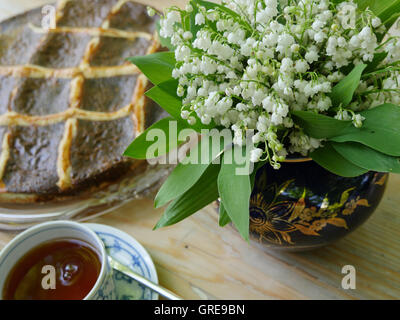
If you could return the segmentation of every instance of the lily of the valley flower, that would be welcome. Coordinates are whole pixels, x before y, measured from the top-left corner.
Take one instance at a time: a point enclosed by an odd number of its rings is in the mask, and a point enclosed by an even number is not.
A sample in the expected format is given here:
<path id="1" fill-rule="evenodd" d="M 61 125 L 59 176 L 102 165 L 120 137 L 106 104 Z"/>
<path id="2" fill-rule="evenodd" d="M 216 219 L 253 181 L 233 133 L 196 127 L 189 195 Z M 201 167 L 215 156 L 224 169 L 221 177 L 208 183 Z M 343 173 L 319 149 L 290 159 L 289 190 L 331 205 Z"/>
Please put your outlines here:
<path id="1" fill-rule="evenodd" d="M 295 126 L 291 116 L 291 111 L 301 110 L 325 113 L 333 107 L 330 95 L 333 87 L 344 77 L 343 69 L 362 63 L 370 63 L 377 52 L 388 52 L 385 63 L 400 60 L 400 42 L 394 37 L 383 44 L 379 44 L 377 34 L 384 32 L 385 28 L 381 21 L 369 10 L 360 11 L 353 1 L 342 2 L 338 5 L 329 0 L 225 0 L 222 4 L 238 14 L 233 16 L 217 7 L 209 10 L 194 3 L 182 11 L 177 8 L 171 8 L 161 20 L 161 36 L 169 38 L 176 48 L 175 55 L 177 62 L 173 75 L 179 82 L 178 95 L 183 98 L 182 117 L 192 124 L 196 121 L 195 115 L 204 124 L 214 123 L 234 130 L 234 143 L 243 144 L 246 130 L 254 130 L 253 143 L 260 146 L 251 153 L 251 160 L 256 162 L 265 157 L 276 167 L 289 153 L 299 153 L 306 155 L 323 145 L 323 141 L 309 137 L 299 128 Z M 352 103 L 348 106 L 340 106 L 335 118 L 342 120 L 352 120 L 355 127 L 361 127 L 364 119 L 359 112 L 386 102 L 400 104 L 400 91 L 395 90 L 400 82 L 400 74 L 397 69 L 382 78 L 384 91 L 376 92 L 376 85 L 369 79 L 362 80 Z M 183 29 L 182 16 L 197 9 L 195 17 L 196 35 Z M 353 26 L 348 22 L 352 19 L 358 22 Z"/>

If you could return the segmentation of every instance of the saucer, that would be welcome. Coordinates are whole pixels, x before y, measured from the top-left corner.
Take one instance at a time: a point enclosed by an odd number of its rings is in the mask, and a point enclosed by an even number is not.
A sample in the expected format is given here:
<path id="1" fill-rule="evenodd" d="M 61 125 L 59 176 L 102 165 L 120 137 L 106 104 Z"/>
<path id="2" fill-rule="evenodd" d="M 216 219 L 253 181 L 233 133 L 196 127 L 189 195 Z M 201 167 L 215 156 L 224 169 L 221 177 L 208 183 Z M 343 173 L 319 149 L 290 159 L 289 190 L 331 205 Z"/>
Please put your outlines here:
<path id="1" fill-rule="evenodd" d="M 125 232 L 109 226 L 99 224 L 85 223 L 85 225 L 94 231 L 100 238 L 104 242 L 107 253 L 118 261 L 129 267 L 133 270 L 152 281 L 158 284 L 158 276 L 153 262 L 150 256 L 143 246 Z M 134 280 L 115 270 L 113 270 L 113 275 L 116 291 L 117 300 L 158 300 L 158 294 L 145 287 Z"/>

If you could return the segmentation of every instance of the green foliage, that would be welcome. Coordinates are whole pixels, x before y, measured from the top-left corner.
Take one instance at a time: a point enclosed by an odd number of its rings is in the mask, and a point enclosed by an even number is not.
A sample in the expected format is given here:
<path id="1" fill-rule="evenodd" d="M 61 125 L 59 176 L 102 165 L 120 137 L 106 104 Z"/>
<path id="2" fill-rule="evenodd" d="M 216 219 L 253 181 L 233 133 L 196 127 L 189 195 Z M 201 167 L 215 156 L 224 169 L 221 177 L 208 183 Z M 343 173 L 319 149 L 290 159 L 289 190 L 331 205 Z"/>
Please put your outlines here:
<path id="1" fill-rule="evenodd" d="M 400 156 L 400 107 L 390 104 L 385 104 L 360 113 L 365 119 L 361 128 L 349 127 L 330 140 L 337 142 L 358 142 L 378 151 L 393 156 Z"/>
<path id="2" fill-rule="evenodd" d="M 363 174 L 369 171 L 356 165 L 349 161 L 336 151 L 332 146 L 330 142 L 327 142 L 323 148 L 319 148 L 310 155 L 313 160 L 326 169 L 338 175 L 345 177 L 355 177 Z"/>
<path id="3" fill-rule="evenodd" d="M 353 126 L 351 121 L 343 121 L 335 119 L 334 118 L 308 111 L 295 111 L 291 113 L 294 120 L 296 124 L 300 126 L 307 134 L 317 139 L 323 139 L 332 138 L 336 136 L 346 129 Z"/>
<path id="4" fill-rule="evenodd" d="M 400 0 L 357 0 L 356 2 L 360 4 L 362 9 L 369 7 L 382 21 L 388 29 L 390 28 L 397 19 L 396 17 L 400 11 Z"/>
<path id="5" fill-rule="evenodd" d="M 355 91 L 359 85 L 362 74 L 365 69 L 366 69 L 367 65 L 363 64 L 358 64 L 360 65 L 355 66 L 353 70 L 333 88 L 330 97 L 332 101 L 334 107 L 340 107 L 338 106 L 347 107 L 352 100 Z"/>
<path id="6" fill-rule="evenodd" d="M 233 155 L 233 149 L 230 149 L 225 151 L 221 168 L 218 178 L 218 189 L 220 197 L 227 214 L 242 236 L 245 240 L 249 240 L 249 203 L 252 189 L 249 175 L 239 175 L 236 169 L 244 166 L 235 162 L 235 158 Z"/>
<path id="7" fill-rule="evenodd" d="M 220 202 L 219 207 L 219 224 L 222 228 L 223 227 L 225 226 L 231 222 L 231 220 L 222 202 Z"/>
<path id="8" fill-rule="evenodd" d="M 390 156 L 369 148 L 364 145 L 358 143 L 352 142 L 342 143 L 338 143 L 332 142 L 332 146 L 340 155 L 359 167 L 369 170 L 369 171 L 386 172 L 400 173 L 400 165 L 399 158 Z"/>
<path id="9" fill-rule="evenodd" d="M 327 143 L 325 147 L 316 151 L 311 155 L 313 159 L 325 168 L 337 174 L 345 176 L 355 176 L 364 172 L 359 168 L 383 172 L 399 172 L 398 158 L 400 153 L 400 107 L 389 104 L 385 104 L 360 113 L 365 119 L 361 128 L 357 128 L 352 125 L 351 121 L 342 121 L 338 120 L 311 112 L 293 112 L 293 117 L 298 125 L 303 128 L 306 133 L 315 138 L 320 139 L 326 139 L 336 143 Z"/>
<path id="10" fill-rule="evenodd" d="M 366 75 L 373 72 L 377 70 L 379 66 L 384 60 L 388 55 L 388 53 L 386 52 L 375 53 L 373 61 L 369 63 L 363 74 Z"/>
<path id="11" fill-rule="evenodd" d="M 203 137 L 202 141 L 208 139 L 208 143 L 203 142 L 198 144 L 190 154 L 174 169 L 159 191 L 155 199 L 155 206 L 160 207 L 172 200 L 178 197 L 195 185 L 213 161 L 219 157 L 224 147 L 224 143 L 216 144 L 211 135 Z M 192 159 L 197 161 L 189 161 Z"/>
<path id="12" fill-rule="evenodd" d="M 151 82 L 156 85 L 172 79 L 172 72 L 175 67 L 176 61 L 174 52 L 161 52 L 143 56 L 137 56 L 126 59 L 136 65 Z"/>
<path id="13" fill-rule="evenodd" d="M 146 92 L 146 96 L 150 98 L 155 102 L 167 112 L 176 119 L 181 119 L 180 115 L 182 106 L 182 100 L 176 95 L 178 84 L 178 80 L 173 79 L 160 83 L 159 85 L 155 86 Z"/>
<path id="14" fill-rule="evenodd" d="M 218 192 L 217 179 L 220 169 L 220 165 L 216 164 L 212 164 L 207 169 L 196 184 L 170 204 L 164 213 L 162 217 L 155 227 L 155 229 L 172 225 L 177 223 L 190 216 L 214 201 L 218 199 Z"/>

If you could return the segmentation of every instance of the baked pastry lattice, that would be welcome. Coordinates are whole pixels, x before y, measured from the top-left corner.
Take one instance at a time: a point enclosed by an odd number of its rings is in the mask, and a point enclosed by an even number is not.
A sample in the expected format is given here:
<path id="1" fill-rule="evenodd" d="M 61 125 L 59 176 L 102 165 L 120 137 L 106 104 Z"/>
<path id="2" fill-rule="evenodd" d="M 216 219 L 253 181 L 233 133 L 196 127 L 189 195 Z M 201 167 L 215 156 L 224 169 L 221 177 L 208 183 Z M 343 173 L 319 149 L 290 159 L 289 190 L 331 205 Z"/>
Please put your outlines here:
<path id="1" fill-rule="evenodd" d="M 160 48 L 155 32 L 156 20 L 147 15 L 145 6 L 126 0 L 66 0 L 58 2 L 56 12 L 57 28 L 46 31 L 39 27 L 42 18 L 41 9 L 34 10 L 6 21 L 0 25 L 0 200 L 15 202 L 43 201 L 100 188 L 137 169 L 138 163 L 123 158 L 122 154 L 131 141 L 149 125 L 165 114 L 143 95 L 150 83 L 136 67 L 125 60 L 129 56 L 151 54 Z"/>

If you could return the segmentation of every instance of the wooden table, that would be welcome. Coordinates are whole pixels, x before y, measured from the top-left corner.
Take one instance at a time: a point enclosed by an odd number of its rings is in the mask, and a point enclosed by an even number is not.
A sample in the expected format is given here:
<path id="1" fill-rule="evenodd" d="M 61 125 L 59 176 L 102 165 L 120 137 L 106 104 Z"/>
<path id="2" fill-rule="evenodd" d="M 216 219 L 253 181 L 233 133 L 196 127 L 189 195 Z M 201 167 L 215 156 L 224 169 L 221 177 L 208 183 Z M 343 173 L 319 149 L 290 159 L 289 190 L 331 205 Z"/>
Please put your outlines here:
<path id="1" fill-rule="evenodd" d="M 130 234 L 142 243 L 149 251 L 155 261 L 161 284 L 175 291 L 187 299 L 400 299 L 400 176 L 392 175 L 390 179 L 388 188 L 382 203 L 371 219 L 353 234 L 333 245 L 315 251 L 303 253 L 284 253 L 265 250 L 256 244 L 250 245 L 243 241 L 235 231 L 229 227 L 222 229 L 218 228 L 217 217 L 212 207 L 207 208 L 177 225 L 162 230 L 151 231 L 163 211 L 153 209 L 151 200 L 134 201 L 115 211 L 93 221 L 119 228 Z M 43 0 L 0 0 L 0 19 L 51 1 Z M 357 290 L 342 290 L 341 285 L 342 276 L 341 271 L 344 265 L 353 265 L 357 271 Z M 168 0 L 147 0 L 147 2 L 160 8 L 173 4 L 184 4 L 184 0 L 176 1 Z M 0 233 L 0 247 L 4 246 L 15 234 Z"/>

